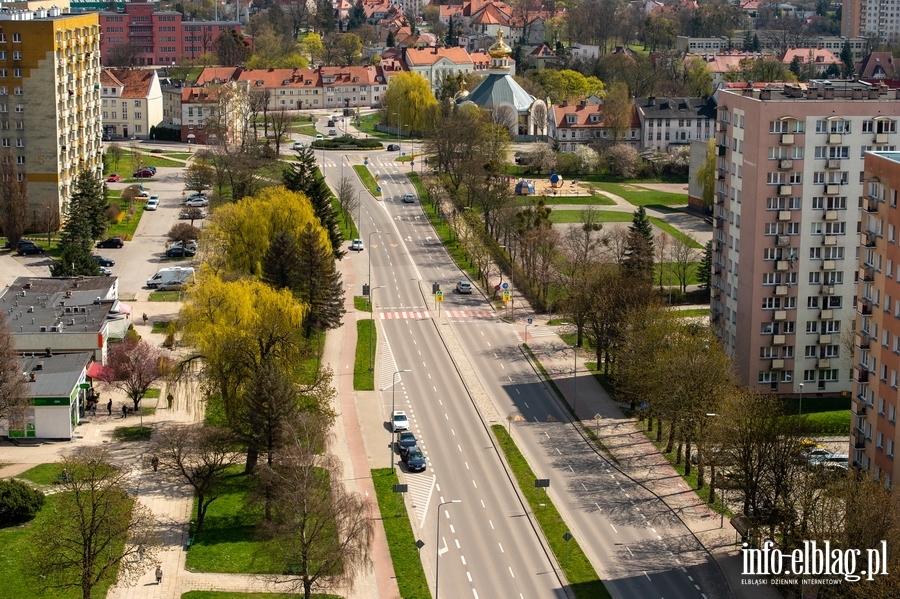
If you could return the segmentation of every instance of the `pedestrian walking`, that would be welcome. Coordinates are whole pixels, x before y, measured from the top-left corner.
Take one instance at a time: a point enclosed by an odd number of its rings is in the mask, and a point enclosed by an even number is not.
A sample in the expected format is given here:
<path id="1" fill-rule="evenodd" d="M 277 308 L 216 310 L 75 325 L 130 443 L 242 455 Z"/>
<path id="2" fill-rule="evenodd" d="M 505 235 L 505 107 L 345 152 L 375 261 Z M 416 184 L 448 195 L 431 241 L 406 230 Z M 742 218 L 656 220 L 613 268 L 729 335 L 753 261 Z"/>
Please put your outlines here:
<path id="1" fill-rule="evenodd" d="M 143 561 L 144 555 L 144 547 L 143 545 L 139 545 L 137 549 L 137 552 L 139 561 Z"/>
<path id="2" fill-rule="evenodd" d="M 96 401 L 92 403 L 91 408 L 92 417 L 94 417 L 95 419 L 97 412 L 97 403 Z"/>
<path id="3" fill-rule="evenodd" d="M 111 417 L 112 413 L 113 402 L 112 399 L 110 399 L 107 404 L 107 409 L 109 417 Z"/>
<path id="4" fill-rule="evenodd" d="M 152 467 L 154 472 L 157 472 L 159 463 L 159 461 L 158 457 L 154 455 L 151 459 L 151 465 Z"/>
<path id="5" fill-rule="evenodd" d="M 163 571 L 160 565 L 156 568 L 155 575 L 158 586 L 161 582 L 163 575 Z"/>
<path id="6" fill-rule="evenodd" d="M 143 324 L 146 326 L 148 322 L 148 317 L 146 313 L 143 313 L 142 317 L 143 321 Z"/>
<path id="7" fill-rule="evenodd" d="M 127 416 L 127 406 L 124 402 L 122 406 L 123 419 L 125 419 Z"/>

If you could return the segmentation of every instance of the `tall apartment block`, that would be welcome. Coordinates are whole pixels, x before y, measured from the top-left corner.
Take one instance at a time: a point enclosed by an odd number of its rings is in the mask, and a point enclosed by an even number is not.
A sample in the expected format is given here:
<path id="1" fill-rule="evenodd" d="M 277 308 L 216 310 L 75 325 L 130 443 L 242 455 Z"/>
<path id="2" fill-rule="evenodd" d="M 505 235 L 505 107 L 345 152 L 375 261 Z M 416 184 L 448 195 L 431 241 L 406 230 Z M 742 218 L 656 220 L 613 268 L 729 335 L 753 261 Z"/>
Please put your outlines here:
<path id="1" fill-rule="evenodd" d="M 102 174 L 100 99 L 100 31 L 97 14 L 63 15 L 56 9 L 34 11 L 0 11 L 0 154 L 22 168 L 18 176 L 26 179 L 28 184 L 29 215 L 38 229 L 45 230 L 47 210 L 57 213 L 64 212 L 76 180 L 83 170 L 94 170 L 98 175 Z"/>
<path id="2" fill-rule="evenodd" d="M 850 394 L 853 361 L 846 342 L 855 324 L 857 260 L 864 182 L 864 152 L 897 148 L 897 92 L 857 82 L 810 81 L 807 87 L 795 84 L 745 84 L 717 91 L 717 167 L 711 315 L 724 347 L 734 359 L 743 382 L 765 392 L 800 395 L 805 399 Z"/>
<path id="3" fill-rule="evenodd" d="M 896 42 L 900 36 L 900 6 L 896 5 L 894 0 L 844 0 L 842 4 L 841 34 L 846 37 L 872 37 L 887 43 Z"/>
<path id="4" fill-rule="evenodd" d="M 138 65 L 171 65 L 183 58 L 193 59 L 213 51 L 214 43 L 222 32 L 230 30 L 241 32 L 241 24 L 235 21 L 182 21 L 182 14 L 174 11 L 158 11 L 156 3 L 142 2 L 126 2 L 122 12 L 99 12 L 100 24 L 103 32 L 102 55 L 101 63 L 107 67 L 110 54 L 116 46 L 133 45 L 139 52 Z"/>
<path id="5" fill-rule="evenodd" d="M 900 213 L 897 206 L 900 187 L 900 152 L 875 152 L 865 155 L 865 182 L 860 239 L 857 314 L 857 333 L 855 339 L 853 422 L 851 441 L 851 457 L 856 466 L 866 471 L 874 478 L 884 477 L 888 488 L 900 474 L 900 460 L 895 461 L 894 456 L 900 437 L 896 423 L 900 397 L 898 393 L 898 373 L 900 369 L 900 247 L 897 236 L 900 231 Z"/>

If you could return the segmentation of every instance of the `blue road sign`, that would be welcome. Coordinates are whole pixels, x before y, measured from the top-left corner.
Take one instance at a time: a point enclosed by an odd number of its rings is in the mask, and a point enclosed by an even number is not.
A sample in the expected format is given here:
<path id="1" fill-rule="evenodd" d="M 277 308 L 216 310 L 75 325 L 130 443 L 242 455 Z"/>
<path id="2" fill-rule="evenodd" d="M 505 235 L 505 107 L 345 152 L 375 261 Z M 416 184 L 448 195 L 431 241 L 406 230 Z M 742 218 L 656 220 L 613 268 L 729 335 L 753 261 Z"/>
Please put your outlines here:
<path id="1" fill-rule="evenodd" d="M 382 190 L 383 189 L 379 186 L 377 187 L 376 188 L 376 192 L 379 192 L 379 194 Z"/>
<path id="2" fill-rule="evenodd" d="M 508 283 L 504 282 L 503 284 L 502 282 L 502 289 L 508 289 L 509 287 Z"/>
<path id="3" fill-rule="evenodd" d="M 530 326 L 532 323 L 532 318 L 528 318 L 527 321 L 527 322 Z"/>

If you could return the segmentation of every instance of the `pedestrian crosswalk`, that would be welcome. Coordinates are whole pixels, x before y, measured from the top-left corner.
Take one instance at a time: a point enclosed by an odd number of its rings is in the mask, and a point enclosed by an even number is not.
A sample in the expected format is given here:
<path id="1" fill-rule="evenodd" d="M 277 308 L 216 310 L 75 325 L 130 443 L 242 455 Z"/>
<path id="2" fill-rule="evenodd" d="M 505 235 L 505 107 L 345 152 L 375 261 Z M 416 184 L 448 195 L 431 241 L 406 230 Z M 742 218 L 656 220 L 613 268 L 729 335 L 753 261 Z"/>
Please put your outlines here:
<path id="1" fill-rule="evenodd" d="M 381 320 L 421 319 L 429 319 L 437 315 L 434 311 L 423 310 L 421 311 L 386 311 L 378 313 Z M 496 313 L 492 311 L 468 310 L 441 310 L 441 316 L 453 319 L 491 319 L 496 317 Z"/>

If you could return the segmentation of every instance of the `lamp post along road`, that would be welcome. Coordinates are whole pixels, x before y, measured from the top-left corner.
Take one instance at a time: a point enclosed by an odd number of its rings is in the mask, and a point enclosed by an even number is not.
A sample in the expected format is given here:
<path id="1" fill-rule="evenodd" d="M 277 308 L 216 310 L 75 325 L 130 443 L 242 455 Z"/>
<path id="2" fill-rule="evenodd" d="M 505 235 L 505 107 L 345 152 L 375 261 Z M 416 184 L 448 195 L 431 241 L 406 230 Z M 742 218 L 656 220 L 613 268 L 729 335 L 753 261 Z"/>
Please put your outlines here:
<path id="1" fill-rule="evenodd" d="M 390 421 L 391 424 L 389 433 L 391 437 L 389 446 L 391 466 L 392 475 L 395 469 L 395 463 L 393 447 L 393 440 L 394 436 L 393 425 L 393 415 L 395 411 L 395 403 L 396 375 L 403 372 L 411 372 L 411 369 L 396 370 L 392 376 L 392 405 Z"/>
<path id="2" fill-rule="evenodd" d="M 799 411 L 798 416 L 802 416 L 802 406 L 803 390 L 804 384 L 800 382 L 799 387 Z"/>
<path id="3" fill-rule="evenodd" d="M 376 230 L 369 233 L 368 236 L 368 247 L 369 251 L 368 260 L 368 269 L 367 284 L 371 287 L 371 235 L 381 232 Z M 370 290 L 370 304 L 371 302 L 371 289 Z"/>
<path id="4" fill-rule="evenodd" d="M 358 191 L 357 201 L 358 207 L 357 232 L 360 237 L 361 235 L 361 194 L 368 190 L 362 189 Z"/>
<path id="5" fill-rule="evenodd" d="M 440 523 L 441 519 L 440 508 L 445 505 L 457 503 L 461 503 L 461 500 L 451 500 L 443 502 L 438 505 L 437 522 L 437 532 L 435 542 L 436 549 L 435 568 L 435 592 L 434 599 L 438 599 L 439 593 L 439 559 L 442 552 L 440 549 L 441 542 L 440 533 Z M 449 517 L 449 513 L 447 513 L 447 517 Z"/>
<path id="6" fill-rule="evenodd" d="M 370 331 L 370 365 L 369 370 L 374 371 L 374 338 L 375 334 L 374 315 L 375 308 L 374 299 L 374 290 L 384 288 L 386 286 L 378 286 L 370 289 L 371 310 L 370 317 L 371 324 Z"/>

